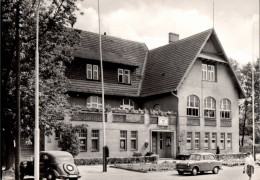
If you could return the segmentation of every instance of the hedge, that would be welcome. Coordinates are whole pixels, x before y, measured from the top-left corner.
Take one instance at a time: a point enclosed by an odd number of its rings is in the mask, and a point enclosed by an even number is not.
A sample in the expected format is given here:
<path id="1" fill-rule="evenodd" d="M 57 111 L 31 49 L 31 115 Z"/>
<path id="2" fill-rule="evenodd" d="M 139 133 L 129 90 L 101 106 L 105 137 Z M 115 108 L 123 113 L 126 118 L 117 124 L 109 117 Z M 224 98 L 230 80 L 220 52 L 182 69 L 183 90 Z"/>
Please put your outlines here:
<path id="1" fill-rule="evenodd" d="M 117 158 L 107 158 L 108 162 L 108 164 L 126 164 L 143 163 L 157 163 L 159 158 L 159 157 L 154 155 L 152 156 L 145 156 L 135 157 Z M 80 159 L 74 159 L 75 164 L 78 165 L 94 165 L 103 164 L 103 158 L 82 158 Z"/>

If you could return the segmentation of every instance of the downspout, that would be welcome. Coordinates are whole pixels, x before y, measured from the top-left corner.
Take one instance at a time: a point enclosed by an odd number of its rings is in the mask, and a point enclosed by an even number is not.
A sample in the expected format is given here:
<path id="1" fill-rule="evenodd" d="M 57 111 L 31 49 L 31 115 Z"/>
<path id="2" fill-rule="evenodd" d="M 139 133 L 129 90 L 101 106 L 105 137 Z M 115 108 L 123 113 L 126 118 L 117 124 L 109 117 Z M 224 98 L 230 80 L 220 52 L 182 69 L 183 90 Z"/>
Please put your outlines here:
<path id="1" fill-rule="evenodd" d="M 171 94 L 177 98 L 177 110 L 176 125 L 176 143 L 177 147 L 176 152 L 176 157 L 179 152 L 180 154 L 180 143 L 178 143 L 177 139 L 177 135 L 178 135 L 181 133 L 177 131 L 179 131 L 178 127 L 179 121 L 179 99 L 177 95 L 178 94 L 176 94 L 172 91 L 171 90 Z M 179 141 L 179 138 L 178 139 Z"/>

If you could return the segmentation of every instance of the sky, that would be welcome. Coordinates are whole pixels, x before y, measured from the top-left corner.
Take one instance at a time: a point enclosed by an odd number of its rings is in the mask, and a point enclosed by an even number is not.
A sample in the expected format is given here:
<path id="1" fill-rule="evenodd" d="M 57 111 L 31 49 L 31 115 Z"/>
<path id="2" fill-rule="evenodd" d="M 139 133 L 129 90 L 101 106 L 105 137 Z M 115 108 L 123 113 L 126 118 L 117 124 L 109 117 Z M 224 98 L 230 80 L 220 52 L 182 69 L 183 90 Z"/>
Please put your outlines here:
<path id="1" fill-rule="evenodd" d="M 168 43 L 168 32 L 178 33 L 181 39 L 209 29 L 213 28 L 213 0 L 100 0 L 101 33 L 107 32 L 107 35 L 140 42 L 145 43 L 150 50 Z M 259 0 L 214 0 L 214 28 L 228 57 L 236 60 L 242 65 L 252 61 L 253 57 L 254 63 L 259 56 Z M 98 33 L 98 0 L 85 0 L 77 5 L 84 14 L 77 13 L 78 18 L 74 28 Z"/>

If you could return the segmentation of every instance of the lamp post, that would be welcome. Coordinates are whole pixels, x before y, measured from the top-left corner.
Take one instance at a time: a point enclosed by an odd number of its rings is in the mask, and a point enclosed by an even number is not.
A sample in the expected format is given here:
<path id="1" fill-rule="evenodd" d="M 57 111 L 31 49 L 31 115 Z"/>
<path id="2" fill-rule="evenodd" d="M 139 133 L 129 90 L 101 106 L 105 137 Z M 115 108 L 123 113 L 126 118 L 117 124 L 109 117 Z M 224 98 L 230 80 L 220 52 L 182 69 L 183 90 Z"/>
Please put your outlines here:
<path id="1" fill-rule="evenodd" d="M 102 94 L 102 111 L 103 127 L 103 172 L 106 172 L 107 171 L 106 160 L 106 144 L 105 127 L 105 111 L 104 113 L 105 109 L 104 106 L 105 102 L 104 97 L 104 79 L 103 70 L 102 53 L 102 43 L 101 39 L 100 24 L 100 11 L 99 0 L 98 1 L 98 14 L 99 30 L 99 40 L 100 56 L 100 61 L 101 77 Z"/>
<path id="2" fill-rule="evenodd" d="M 39 150 L 40 142 L 39 133 L 40 135 L 39 128 L 39 55 L 38 48 L 39 30 L 39 11 L 40 1 L 39 1 L 37 6 L 36 13 L 36 43 L 35 62 L 35 128 L 34 147 L 34 178 L 35 180 L 39 180 Z"/>

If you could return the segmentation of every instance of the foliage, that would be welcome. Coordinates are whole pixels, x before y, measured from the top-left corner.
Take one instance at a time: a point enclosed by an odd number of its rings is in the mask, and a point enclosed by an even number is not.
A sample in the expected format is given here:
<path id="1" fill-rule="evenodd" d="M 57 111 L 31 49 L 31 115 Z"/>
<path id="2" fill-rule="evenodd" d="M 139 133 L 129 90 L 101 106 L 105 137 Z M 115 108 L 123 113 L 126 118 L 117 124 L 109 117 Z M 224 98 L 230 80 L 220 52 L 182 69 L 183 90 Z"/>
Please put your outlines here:
<path id="1" fill-rule="evenodd" d="M 78 155 L 79 153 L 79 141 L 78 137 L 76 133 L 78 133 L 83 130 L 84 131 L 86 131 L 86 125 L 82 125 L 74 126 L 72 124 L 68 124 L 59 122 L 56 127 L 56 132 L 60 133 L 60 138 L 58 142 L 59 146 L 60 148 L 61 146 L 61 150 L 70 152 L 74 157 Z"/>
<path id="2" fill-rule="evenodd" d="M 74 46 L 79 41 L 79 36 L 77 32 L 69 27 L 75 23 L 76 19 L 75 13 L 78 9 L 76 5 L 77 0 L 53 0 L 49 1 L 39 0 L 39 1 L 23 0 L 11 1 L 13 0 L 3 0 L 1 3 L 2 6 L 1 17 L 2 32 L 1 37 L 2 53 L 1 51 L 2 65 L 2 82 L 1 86 L 3 90 L 1 100 L 3 105 L 2 110 L 2 132 L 6 139 L 2 143 L 5 147 L 7 152 L 11 152 L 10 146 L 12 146 L 15 135 L 16 123 L 15 119 L 16 117 L 16 90 L 15 86 L 16 78 L 16 55 L 18 39 L 20 40 L 20 55 L 21 71 L 20 75 L 21 83 L 21 133 L 22 137 L 30 138 L 34 137 L 35 105 L 35 66 L 36 28 L 36 5 L 40 2 L 39 17 L 39 77 L 39 103 L 40 127 L 48 136 L 56 125 L 55 119 L 58 114 L 63 116 L 65 112 L 65 107 L 67 103 L 66 87 L 69 82 L 64 74 L 65 69 L 64 62 L 70 63 L 73 59 L 72 52 L 68 48 Z M 20 11 L 15 11 L 19 3 Z M 20 31 L 20 36 L 16 33 Z"/>

